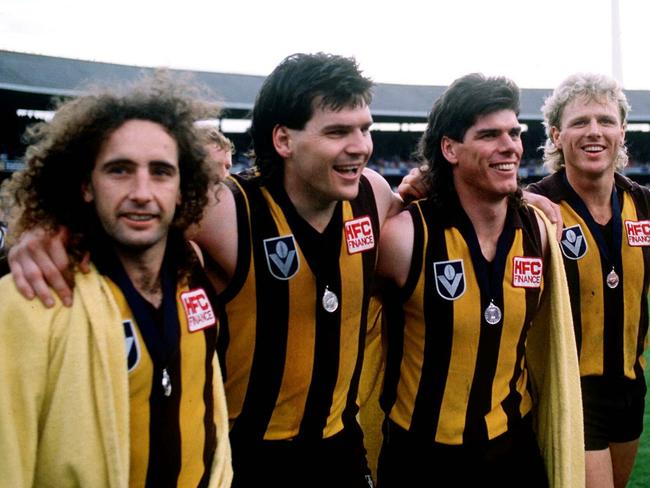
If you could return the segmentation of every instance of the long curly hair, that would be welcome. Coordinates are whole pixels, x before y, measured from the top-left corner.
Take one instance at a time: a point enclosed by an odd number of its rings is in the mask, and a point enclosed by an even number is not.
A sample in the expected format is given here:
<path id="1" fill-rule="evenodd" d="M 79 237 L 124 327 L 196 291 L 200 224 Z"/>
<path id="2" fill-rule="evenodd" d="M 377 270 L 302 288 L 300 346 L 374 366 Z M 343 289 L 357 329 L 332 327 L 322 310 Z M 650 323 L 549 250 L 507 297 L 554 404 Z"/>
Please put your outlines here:
<path id="1" fill-rule="evenodd" d="M 38 225 L 52 231 L 64 226 L 69 231 L 68 250 L 74 263 L 89 249 L 89 243 L 97 238 L 96 234 L 100 226 L 93 206 L 84 202 L 81 190 L 83 184 L 89 181 L 100 146 L 114 131 L 130 120 L 146 120 L 162 125 L 178 145 L 181 202 L 176 209 L 171 229 L 181 231 L 200 220 L 207 201 L 209 174 L 203 142 L 194 125 L 197 120 L 218 116 L 218 105 L 203 99 L 199 87 L 180 80 L 173 80 L 169 72 L 160 70 L 120 89 L 97 89 L 71 100 L 60 101 L 52 121 L 39 123 L 28 128 L 25 138 L 29 145 L 25 157 L 26 169 L 13 175 L 10 186 L 19 208 L 16 220 L 11 227 L 14 235 Z"/>

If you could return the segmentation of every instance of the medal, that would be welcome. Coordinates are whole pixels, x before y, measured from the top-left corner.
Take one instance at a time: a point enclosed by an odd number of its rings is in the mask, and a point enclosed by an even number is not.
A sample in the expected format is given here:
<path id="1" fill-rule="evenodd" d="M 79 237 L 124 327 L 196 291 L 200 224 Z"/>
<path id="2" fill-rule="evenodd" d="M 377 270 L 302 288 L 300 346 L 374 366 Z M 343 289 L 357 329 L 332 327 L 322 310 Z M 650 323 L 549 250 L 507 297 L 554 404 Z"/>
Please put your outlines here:
<path id="1" fill-rule="evenodd" d="M 500 308 L 491 301 L 487 308 L 485 309 L 484 314 L 485 321 L 489 324 L 492 325 L 498 324 L 501 321 L 502 315 Z"/>
<path id="2" fill-rule="evenodd" d="M 607 274 L 606 280 L 607 286 L 611 289 L 613 289 L 617 287 L 619 283 L 619 277 L 615 271 L 613 267 L 612 269 L 608 275 Z"/>
<path id="3" fill-rule="evenodd" d="M 165 396 L 168 397 L 170 396 L 172 391 L 171 380 L 166 368 L 162 370 L 162 380 L 161 382 Z"/>
<path id="4" fill-rule="evenodd" d="M 339 303 L 338 302 L 338 298 L 336 294 L 329 290 L 327 286 L 326 287 L 322 299 L 322 303 L 323 307 L 326 311 L 330 313 L 335 312 L 338 308 Z"/>

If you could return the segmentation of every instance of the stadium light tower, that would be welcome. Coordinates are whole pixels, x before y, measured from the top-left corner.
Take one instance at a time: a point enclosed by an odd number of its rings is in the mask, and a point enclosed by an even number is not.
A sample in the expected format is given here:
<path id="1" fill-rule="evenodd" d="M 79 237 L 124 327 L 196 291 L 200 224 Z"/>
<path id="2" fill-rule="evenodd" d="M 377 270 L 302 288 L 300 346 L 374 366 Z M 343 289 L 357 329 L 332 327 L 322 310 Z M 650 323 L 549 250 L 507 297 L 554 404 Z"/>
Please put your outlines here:
<path id="1" fill-rule="evenodd" d="M 623 84 L 622 62 L 621 55 L 621 40 L 620 17 L 620 9 L 619 0 L 611 0 L 611 20 L 612 52 L 612 75 L 622 86 Z"/>

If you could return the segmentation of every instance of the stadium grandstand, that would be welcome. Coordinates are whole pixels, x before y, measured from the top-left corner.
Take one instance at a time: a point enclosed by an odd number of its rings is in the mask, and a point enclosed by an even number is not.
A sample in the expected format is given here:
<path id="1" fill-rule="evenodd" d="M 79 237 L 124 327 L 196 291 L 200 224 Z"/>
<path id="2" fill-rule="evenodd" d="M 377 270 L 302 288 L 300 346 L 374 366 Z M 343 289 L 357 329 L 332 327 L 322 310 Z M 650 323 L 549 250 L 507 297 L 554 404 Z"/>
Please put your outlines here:
<path id="1" fill-rule="evenodd" d="M 0 50 L 0 181 L 22 167 L 21 158 L 25 149 L 22 137 L 26 127 L 37 120 L 49 117 L 55 99 L 79 94 L 87 87 L 98 84 L 120 83 L 134 79 L 154 68 L 96 62 Z M 375 148 L 370 164 L 394 184 L 415 165 L 412 154 L 425 126 L 427 115 L 434 101 L 444 90 L 445 86 L 406 85 L 378 83 L 375 89 L 371 110 L 375 123 L 372 128 Z M 180 75 L 188 75 L 210 89 L 223 106 L 222 118 L 214 122 L 235 143 L 234 172 L 251 164 L 246 155 L 250 147 L 250 139 L 247 132 L 249 114 L 264 77 L 249 75 L 197 71 L 169 70 Z M 646 184 L 650 182 L 650 91 L 627 90 L 626 94 L 632 107 L 628 122 L 627 142 L 630 154 L 630 164 L 625 172 L 632 178 Z M 520 120 L 525 130 L 523 135 L 524 151 L 520 173 L 523 181 L 532 181 L 543 176 L 540 145 L 545 141 L 540 108 L 551 89 L 522 89 Z"/>

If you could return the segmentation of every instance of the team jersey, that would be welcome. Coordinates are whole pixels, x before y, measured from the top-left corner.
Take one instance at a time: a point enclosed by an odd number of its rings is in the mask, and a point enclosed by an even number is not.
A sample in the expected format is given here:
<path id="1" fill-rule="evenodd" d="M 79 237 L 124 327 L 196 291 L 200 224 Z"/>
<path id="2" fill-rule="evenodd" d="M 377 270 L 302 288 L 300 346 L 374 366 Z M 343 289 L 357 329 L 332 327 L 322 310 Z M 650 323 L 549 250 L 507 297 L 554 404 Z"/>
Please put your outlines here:
<path id="1" fill-rule="evenodd" d="M 570 294 L 581 376 L 601 376 L 642 380 L 645 363 L 643 353 L 647 345 L 648 317 L 648 285 L 650 274 L 650 191 L 619 174 L 615 173 L 615 186 L 612 195 L 613 217 L 607 226 L 599 226 L 593 219 L 581 199 L 570 186 L 563 169 L 530 186 L 530 191 L 542 194 L 560 205 L 564 226 L 561 245 Z"/>
<path id="2" fill-rule="evenodd" d="M 178 280 L 176 275 L 175 254 L 194 251 L 180 243 L 176 246 L 169 245 L 162 268 L 163 302 L 159 309 L 155 309 L 136 291 L 116 258 L 107 254 L 92 257 L 101 272 L 106 275 L 123 317 L 129 384 L 130 432 L 130 486 L 137 487 L 177 486 L 182 487 L 207 486 L 216 446 L 216 427 L 214 419 L 213 371 L 217 337 L 217 322 L 214 292 L 199 266 L 187 277 Z"/>
<path id="3" fill-rule="evenodd" d="M 385 302 L 388 347 L 384 389 L 381 400 L 382 407 L 390 419 L 422 440 L 451 445 L 471 445 L 483 443 L 504 433 L 516 425 L 531 411 L 533 403 L 528 390 L 528 376 L 525 359 L 526 337 L 532 319 L 538 308 L 543 287 L 544 264 L 539 229 L 534 213 L 529 207 L 509 208 L 494 259 L 490 263 L 483 257 L 473 226 L 458 202 L 443 213 L 429 200 L 421 200 L 408 207 L 414 226 L 414 246 L 410 270 L 404 287 L 386 294 Z"/>
<path id="4" fill-rule="evenodd" d="M 317 439 L 330 437 L 356 421 L 358 386 L 363 356 L 371 282 L 373 278 L 379 232 L 378 216 L 372 188 L 366 178 L 362 176 L 358 198 L 351 201 L 339 202 L 326 229 L 320 234 L 300 217 L 280 184 L 262 184 L 259 179 L 234 176 L 226 181 L 233 192 L 237 206 L 239 243 L 237 269 L 229 286 L 220 297 L 225 306 L 222 316 L 219 353 L 223 368 L 231 427 L 231 438 L 248 440 Z"/>

